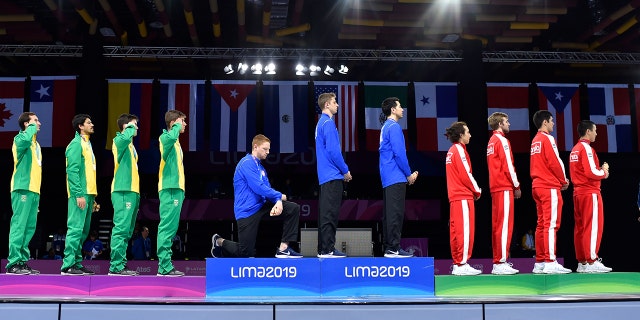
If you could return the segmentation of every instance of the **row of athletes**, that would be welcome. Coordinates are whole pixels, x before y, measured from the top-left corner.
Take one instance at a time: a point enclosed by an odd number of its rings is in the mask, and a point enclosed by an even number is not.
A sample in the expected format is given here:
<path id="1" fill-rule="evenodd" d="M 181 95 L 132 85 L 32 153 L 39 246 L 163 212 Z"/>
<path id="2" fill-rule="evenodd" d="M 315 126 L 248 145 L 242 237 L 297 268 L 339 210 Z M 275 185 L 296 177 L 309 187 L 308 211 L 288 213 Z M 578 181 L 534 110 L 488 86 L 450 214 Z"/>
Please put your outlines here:
<path id="1" fill-rule="evenodd" d="M 554 124 L 552 114 L 544 109 L 534 113 L 533 122 L 538 131 L 531 144 L 530 161 L 530 173 L 532 180 L 532 194 L 537 208 L 537 224 L 535 232 L 536 253 L 533 274 L 564 274 L 573 272 L 556 261 L 556 235 L 561 223 L 563 200 L 561 192 L 567 189 L 570 183 L 566 175 L 565 166 L 559 155 L 555 140 L 552 135 Z M 601 180 L 609 178 L 609 166 L 605 161 L 601 166 L 596 153 L 590 144 L 596 140 L 597 128 L 593 121 L 583 120 L 578 123 L 577 130 L 580 138 L 571 151 L 569 159 L 569 168 L 573 183 L 574 216 L 575 220 L 574 237 L 576 257 L 579 263 L 576 271 L 580 273 L 605 273 L 613 270 L 603 265 L 598 254 L 602 235 L 603 217 L 603 206 L 600 188 Z M 468 264 L 473 249 L 475 220 L 474 201 L 480 199 L 481 191 L 473 176 L 471 164 L 466 147 L 472 137 L 465 122 L 455 122 L 446 131 L 447 138 L 453 143 L 446 156 L 446 173 L 448 193 L 450 204 L 450 243 L 453 262 L 452 275 L 476 275 L 482 273 Z M 510 275 L 520 272 L 507 261 L 513 229 L 513 200 L 521 197 L 520 183 L 515 170 L 510 143 L 506 136 L 510 126 L 507 113 L 495 112 L 487 120 L 493 132 L 487 147 L 487 158 L 492 206 L 492 228 L 493 274 Z"/>
<path id="2" fill-rule="evenodd" d="M 11 181 L 11 204 L 13 213 L 10 224 L 8 262 L 6 266 L 6 275 L 31 275 L 41 273 L 27 265 L 30 255 L 28 246 L 36 227 L 42 175 L 42 153 L 36 138 L 41 125 L 37 115 L 31 112 L 24 112 L 18 118 L 20 130 L 14 139 L 12 149 L 14 168 Z M 68 209 L 66 242 L 61 270 L 61 275 L 94 275 L 92 271 L 82 265 L 82 243 L 89 234 L 92 213 L 99 210 L 99 206 L 95 201 L 97 195 L 96 162 L 90 139 L 94 131 L 94 125 L 90 116 L 85 113 L 73 116 L 72 125 L 76 132 L 65 151 L 66 163 L 66 180 L 68 199 Z M 114 137 L 112 147 L 115 167 L 111 190 L 111 199 L 114 209 L 113 226 L 110 244 L 110 266 L 108 275 L 127 276 L 139 275 L 136 271 L 127 268 L 126 250 L 134 229 L 140 202 L 139 177 L 137 164 L 138 155 L 132 141 L 138 130 L 138 117 L 131 114 L 121 114 L 116 121 L 121 131 Z M 159 172 L 160 222 L 158 228 L 157 250 L 158 262 L 158 276 L 184 276 L 183 272 L 176 270 L 172 263 L 172 240 L 177 231 L 181 209 L 184 198 L 184 180 L 183 155 L 178 136 L 186 130 L 185 113 L 171 109 L 165 115 L 167 127 L 159 137 L 161 157 Z"/>

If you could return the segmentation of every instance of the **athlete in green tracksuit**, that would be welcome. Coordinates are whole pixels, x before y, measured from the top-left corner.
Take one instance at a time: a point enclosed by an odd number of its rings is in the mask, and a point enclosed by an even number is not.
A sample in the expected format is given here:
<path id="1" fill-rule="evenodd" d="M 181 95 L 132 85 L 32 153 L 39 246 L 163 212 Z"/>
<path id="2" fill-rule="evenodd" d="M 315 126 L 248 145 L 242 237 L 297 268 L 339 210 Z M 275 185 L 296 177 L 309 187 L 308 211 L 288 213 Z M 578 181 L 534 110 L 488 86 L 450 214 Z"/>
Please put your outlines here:
<path id="1" fill-rule="evenodd" d="M 37 133 L 40 129 L 41 124 L 35 113 L 26 112 L 21 114 L 18 120 L 21 131 L 15 136 L 12 148 L 14 164 L 14 169 L 11 181 L 11 202 L 13 214 L 10 223 L 8 264 L 6 266 L 6 273 L 23 275 L 30 274 L 39 274 L 40 272 L 29 267 L 26 263 L 30 257 L 28 245 L 35 231 L 40 197 L 42 155 L 40 147 L 36 139 Z"/>
<path id="2" fill-rule="evenodd" d="M 97 195 L 96 172 L 96 164 L 89 136 L 94 133 L 94 126 L 89 115 L 79 114 L 73 117 L 72 124 L 76 131 L 74 139 L 70 142 L 65 151 L 67 180 L 68 204 L 68 211 L 66 243 L 61 271 L 61 275 L 91 275 L 95 273 L 85 268 L 81 263 L 82 259 L 82 243 L 88 237 L 91 221 L 91 215 L 96 206 L 95 199 Z"/>
<path id="3" fill-rule="evenodd" d="M 139 177 L 137 164 L 138 155 L 132 141 L 138 130 L 137 124 L 138 120 L 137 116 L 130 114 L 122 114 L 116 121 L 121 132 L 117 132 L 113 140 L 112 151 L 114 158 L 114 176 L 111 188 L 111 199 L 114 210 L 113 222 L 114 224 L 111 235 L 110 250 L 111 248 L 109 275 L 132 276 L 138 275 L 137 271 L 126 269 L 126 254 L 128 243 L 133 233 L 140 202 Z"/>
<path id="4" fill-rule="evenodd" d="M 159 181 L 158 185 L 160 205 L 159 207 L 160 219 L 158 228 L 157 247 L 157 254 L 159 262 L 157 276 L 184 276 L 183 272 L 176 270 L 171 261 L 172 251 L 172 240 L 178 229 L 180 214 L 185 195 L 185 185 L 183 161 L 183 153 L 179 141 L 179 135 L 185 131 L 187 125 L 185 119 L 185 114 L 177 110 L 169 110 L 165 115 L 165 120 L 168 130 L 165 129 L 159 138 L 159 142 L 161 157 L 159 172 Z"/>

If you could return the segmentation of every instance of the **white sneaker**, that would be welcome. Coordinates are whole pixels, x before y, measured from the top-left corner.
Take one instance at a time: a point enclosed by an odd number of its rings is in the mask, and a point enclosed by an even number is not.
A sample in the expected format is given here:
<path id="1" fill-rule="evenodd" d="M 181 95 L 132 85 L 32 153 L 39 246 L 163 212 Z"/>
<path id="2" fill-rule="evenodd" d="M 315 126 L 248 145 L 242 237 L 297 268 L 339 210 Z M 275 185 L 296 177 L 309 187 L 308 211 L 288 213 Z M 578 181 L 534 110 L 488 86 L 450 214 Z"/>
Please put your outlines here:
<path id="1" fill-rule="evenodd" d="M 607 267 L 605 266 L 601 263 L 601 259 L 599 259 L 590 264 L 586 264 L 584 268 L 584 273 L 607 273 L 612 271 L 612 268 Z"/>
<path id="2" fill-rule="evenodd" d="M 511 263 L 505 262 L 504 263 L 494 264 L 493 263 L 493 268 L 491 273 L 495 275 L 511 275 L 519 273 L 519 270 L 513 268 Z"/>
<path id="3" fill-rule="evenodd" d="M 547 274 L 567 274 L 572 272 L 572 270 L 565 268 L 556 261 L 552 261 L 554 262 L 546 262 L 542 271 L 542 273 Z"/>
<path id="4" fill-rule="evenodd" d="M 456 265 L 453 266 L 452 274 L 455 275 L 461 276 L 472 275 L 477 275 L 481 273 L 481 271 L 472 267 L 468 264 L 465 264 L 460 266 Z"/>
<path id="5" fill-rule="evenodd" d="M 543 273 L 544 265 L 545 267 L 545 262 L 536 262 L 532 271 L 532 273 L 537 274 L 541 274 Z"/>
<path id="6" fill-rule="evenodd" d="M 587 272 L 586 270 L 586 266 L 589 264 L 585 263 L 580 263 L 579 261 L 578 266 L 576 270 L 577 273 L 585 273 Z"/>

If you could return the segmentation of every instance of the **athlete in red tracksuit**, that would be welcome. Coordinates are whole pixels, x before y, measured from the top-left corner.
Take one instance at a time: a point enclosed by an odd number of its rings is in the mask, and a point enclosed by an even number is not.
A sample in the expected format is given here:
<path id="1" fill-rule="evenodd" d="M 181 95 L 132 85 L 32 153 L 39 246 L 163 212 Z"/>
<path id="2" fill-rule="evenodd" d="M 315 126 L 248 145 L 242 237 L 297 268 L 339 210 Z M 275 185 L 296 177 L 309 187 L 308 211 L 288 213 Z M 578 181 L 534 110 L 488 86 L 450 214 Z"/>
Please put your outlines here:
<path id="1" fill-rule="evenodd" d="M 473 177 L 471 165 L 466 148 L 471 136 L 468 128 L 464 122 L 455 122 L 447 131 L 447 136 L 453 143 L 446 156 L 446 172 L 448 195 L 450 206 L 450 240 L 451 252 L 454 264 L 453 274 L 460 275 L 473 275 L 481 272 L 468 266 L 467 262 L 471 257 L 473 248 L 475 221 L 474 201 L 480 197 L 481 191 Z"/>
<path id="2" fill-rule="evenodd" d="M 500 112 L 495 112 L 488 119 L 489 126 L 494 130 L 487 146 L 487 161 L 489 172 L 489 179 L 492 202 L 492 232 L 493 266 L 492 274 L 514 274 L 520 272 L 507 263 L 513 228 L 513 202 L 514 198 L 518 199 L 521 195 L 520 186 L 513 162 L 513 156 L 510 143 L 505 134 L 509 132 L 510 125 L 507 114 Z"/>
<path id="3" fill-rule="evenodd" d="M 575 223 L 574 234 L 574 242 L 577 260 L 579 264 L 577 271 L 583 273 L 602 273 L 611 271 L 611 269 L 602 265 L 598 256 L 602 233 L 603 221 L 603 206 L 600 188 L 601 180 L 609 178 L 609 165 L 605 162 L 600 168 L 598 157 L 595 151 L 591 148 L 590 143 L 594 141 L 597 135 L 595 122 L 584 120 L 579 123 L 578 128 L 580 139 L 571 152 L 569 162 L 570 174 L 574 184 L 574 190 L 573 194 Z"/>
<path id="4" fill-rule="evenodd" d="M 556 232 L 560 228 L 563 200 L 560 191 L 568 189 L 569 181 L 566 177 L 564 164 L 559 156 L 555 140 L 551 133 L 554 125 L 553 118 L 550 112 L 546 110 L 541 110 L 534 113 L 533 122 L 539 130 L 531 143 L 530 162 L 530 172 L 532 180 L 532 191 L 534 200 L 536 204 L 538 220 L 535 234 L 536 252 L 536 263 L 533 270 L 534 273 L 568 273 L 572 271 L 565 268 L 556 262 Z"/>

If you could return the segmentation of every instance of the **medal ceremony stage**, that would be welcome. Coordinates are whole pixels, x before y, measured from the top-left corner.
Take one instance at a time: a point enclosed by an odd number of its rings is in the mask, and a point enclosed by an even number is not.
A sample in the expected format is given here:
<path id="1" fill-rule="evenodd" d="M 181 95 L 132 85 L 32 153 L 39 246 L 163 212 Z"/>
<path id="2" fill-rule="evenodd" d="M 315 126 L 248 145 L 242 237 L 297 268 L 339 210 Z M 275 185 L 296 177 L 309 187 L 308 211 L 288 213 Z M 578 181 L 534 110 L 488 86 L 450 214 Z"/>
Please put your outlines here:
<path id="1" fill-rule="evenodd" d="M 29 264 L 35 269 L 41 269 L 42 275 L 4 275 L 6 260 L 2 261 L 0 281 L 0 313 L 3 319 L 118 320 L 135 319 L 231 319 L 235 320 L 352 319 L 468 319 L 472 320 L 517 319 L 538 319 L 542 316 L 555 319 L 634 319 L 640 312 L 640 273 L 620 272 L 597 274 L 540 275 L 527 273 L 510 276 L 489 275 L 490 265 L 471 264 L 482 269 L 484 274 L 477 276 L 435 275 L 434 259 L 417 257 L 406 259 L 369 258 L 323 259 L 312 258 L 292 259 L 259 258 L 243 259 L 209 259 L 205 261 L 176 261 L 175 266 L 188 274 L 183 277 L 156 277 L 156 261 L 129 261 L 129 267 L 138 270 L 142 275 L 133 277 L 107 276 L 108 261 L 87 261 L 86 267 L 96 272 L 94 276 L 62 276 L 56 273 L 62 261 L 33 260 Z"/>

